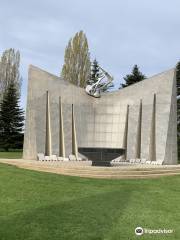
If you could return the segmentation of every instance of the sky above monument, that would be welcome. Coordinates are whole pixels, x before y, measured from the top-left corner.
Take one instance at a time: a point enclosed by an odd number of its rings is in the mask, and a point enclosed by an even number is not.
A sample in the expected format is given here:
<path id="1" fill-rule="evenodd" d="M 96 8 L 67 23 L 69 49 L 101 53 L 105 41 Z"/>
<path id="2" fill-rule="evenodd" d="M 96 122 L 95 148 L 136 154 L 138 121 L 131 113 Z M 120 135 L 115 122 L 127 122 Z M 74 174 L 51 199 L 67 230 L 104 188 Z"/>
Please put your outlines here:
<path id="1" fill-rule="evenodd" d="M 133 65 L 137 64 L 142 72 L 148 77 L 176 66 L 175 65 L 180 58 L 180 0 L 153 0 L 149 1 L 139 0 L 97 0 L 86 1 L 80 0 L 33 0 L 29 1 L 17 0 L 1 0 L 0 13 L 1 36 L 0 41 L 0 55 L 6 49 L 11 47 L 20 50 L 21 56 L 21 74 L 23 78 L 21 105 L 25 106 L 27 90 L 28 65 L 32 64 L 59 76 L 64 60 L 64 50 L 69 40 L 77 31 L 82 30 L 87 34 L 92 61 L 95 57 L 102 67 L 106 69 L 114 78 L 116 89 L 125 75 L 131 72 Z"/>

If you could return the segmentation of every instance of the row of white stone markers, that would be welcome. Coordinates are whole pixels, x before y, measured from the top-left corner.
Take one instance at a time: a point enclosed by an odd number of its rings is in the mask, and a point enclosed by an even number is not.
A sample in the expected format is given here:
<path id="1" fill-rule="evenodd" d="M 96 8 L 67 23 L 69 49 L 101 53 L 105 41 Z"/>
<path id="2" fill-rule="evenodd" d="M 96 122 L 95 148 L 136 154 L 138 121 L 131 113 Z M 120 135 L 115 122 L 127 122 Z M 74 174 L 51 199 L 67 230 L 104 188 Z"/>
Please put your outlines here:
<path id="1" fill-rule="evenodd" d="M 122 164 L 146 164 L 157 165 L 161 165 L 163 164 L 163 160 L 150 161 L 142 158 L 143 159 L 130 159 L 129 161 L 125 161 L 123 157 L 123 156 L 120 157 L 111 161 L 111 165 L 114 166 Z M 79 161 L 86 160 L 88 159 L 83 159 L 79 157 L 77 159 L 75 155 L 69 155 L 69 157 L 67 158 L 63 157 L 59 157 L 55 155 L 47 156 L 46 157 L 43 153 L 39 153 L 37 156 L 38 161 L 62 161 L 66 162 L 71 161 Z"/>
<path id="2" fill-rule="evenodd" d="M 129 161 L 125 161 L 124 158 L 120 158 L 122 157 L 115 159 L 111 161 L 112 166 L 113 165 L 116 165 L 125 163 L 136 164 L 144 164 L 159 165 L 163 165 L 163 160 L 160 159 L 155 161 L 146 160 L 145 158 L 139 159 L 130 159 Z"/>
<path id="3" fill-rule="evenodd" d="M 46 156 L 42 153 L 38 153 L 37 156 L 37 160 L 40 161 L 82 161 L 83 159 L 79 157 L 77 159 L 75 155 L 69 155 L 69 156 L 68 158 L 64 157 L 59 157 L 55 155 Z"/>

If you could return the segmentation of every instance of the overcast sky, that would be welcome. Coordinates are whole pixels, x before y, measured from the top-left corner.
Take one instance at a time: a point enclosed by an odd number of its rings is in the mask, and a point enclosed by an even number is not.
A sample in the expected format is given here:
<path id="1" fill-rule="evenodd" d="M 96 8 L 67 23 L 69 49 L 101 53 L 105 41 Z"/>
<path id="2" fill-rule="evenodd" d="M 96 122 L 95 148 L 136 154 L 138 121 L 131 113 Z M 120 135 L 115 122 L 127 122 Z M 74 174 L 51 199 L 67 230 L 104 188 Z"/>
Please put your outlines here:
<path id="1" fill-rule="evenodd" d="M 93 0 L 89 1 L 85 0 L 31 0 L 27 1 L 19 0 L 0 0 L 0 54 L 6 49 L 12 47 L 20 50 L 21 56 L 21 74 L 23 78 L 22 97 L 21 103 L 24 108 L 26 97 L 28 64 L 32 64 L 37 66 L 54 74 L 59 75 L 63 63 L 64 51 L 68 41 L 77 31 L 82 30 L 86 33 L 89 43 L 91 59 L 97 58 L 101 66 L 114 76 L 116 87 L 122 82 L 123 76 L 130 72 L 134 64 L 138 64 L 142 72 L 148 76 L 150 76 L 173 67 L 180 58 L 180 0 Z"/>

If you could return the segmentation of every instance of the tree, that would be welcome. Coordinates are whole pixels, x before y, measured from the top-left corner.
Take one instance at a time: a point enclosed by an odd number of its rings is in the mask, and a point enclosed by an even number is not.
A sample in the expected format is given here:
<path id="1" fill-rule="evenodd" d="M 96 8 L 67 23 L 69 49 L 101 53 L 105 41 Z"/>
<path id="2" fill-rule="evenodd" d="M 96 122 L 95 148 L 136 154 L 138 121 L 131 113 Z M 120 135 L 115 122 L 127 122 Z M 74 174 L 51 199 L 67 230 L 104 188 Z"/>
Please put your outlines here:
<path id="1" fill-rule="evenodd" d="M 104 77 L 105 76 L 101 69 L 100 68 L 100 67 L 96 59 L 95 58 L 91 65 L 91 73 L 90 78 L 88 82 L 88 84 L 93 85 L 91 84 L 96 83 L 99 79 Z M 103 87 L 102 91 L 105 92 L 107 91 L 113 87 L 114 87 L 114 84 L 112 83 L 104 87 L 103 88 L 104 84 L 103 82 L 99 84 L 100 88 L 101 86 Z"/>
<path id="2" fill-rule="evenodd" d="M 98 81 L 99 79 L 100 78 L 101 78 L 103 74 L 101 73 L 100 72 L 99 65 L 96 59 L 95 58 L 91 65 L 91 74 L 89 79 L 88 84 L 92 84 Z"/>
<path id="3" fill-rule="evenodd" d="M 180 61 L 179 61 L 176 66 L 176 75 L 177 89 L 177 97 L 180 96 Z"/>
<path id="4" fill-rule="evenodd" d="M 178 154 L 178 159 L 180 162 L 180 61 L 179 61 L 176 66 L 176 75 L 177 91 L 177 138 Z"/>
<path id="5" fill-rule="evenodd" d="M 85 87 L 88 80 L 89 80 L 90 74 L 90 70 L 91 64 L 90 59 L 90 55 L 88 46 L 88 42 L 86 36 L 83 32 L 84 31 L 79 31 L 81 32 L 76 33 L 74 37 L 70 40 L 65 50 L 64 63 L 61 73 L 61 77 L 65 80 L 66 80 L 76 85 L 81 87 Z"/>
<path id="6" fill-rule="evenodd" d="M 9 152 L 10 147 L 12 149 L 18 149 L 22 148 L 23 142 L 23 136 L 24 116 L 24 112 L 19 106 L 19 96 L 15 83 L 12 81 L 9 85 L 3 97 L 3 99 L 0 105 L 0 148 L 2 148 Z"/>
<path id="7" fill-rule="evenodd" d="M 3 95 L 11 82 L 14 82 L 15 86 L 17 90 L 18 94 L 20 94 L 21 81 L 20 72 L 19 74 L 20 55 L 19 51 L 15 51 L 15 50 L 11 48 L 4 51 L 1 58 L 0 59 L 0 100 L 2 100 L 3 96 Z"/>
<path id="8" fill-rule="evenodd" d="M 134 65 L 133 69 L 131 74 L 125 75 L 127 76 L 123 78 L 125 82 L 125 84 L 121 84 L 120 87 L 120 88 L 124 88 L 128 86 L 143 80 L 146 79 L 146 76 L 142 74 L 139 70 L 138 66 L 136 65 Z"/>

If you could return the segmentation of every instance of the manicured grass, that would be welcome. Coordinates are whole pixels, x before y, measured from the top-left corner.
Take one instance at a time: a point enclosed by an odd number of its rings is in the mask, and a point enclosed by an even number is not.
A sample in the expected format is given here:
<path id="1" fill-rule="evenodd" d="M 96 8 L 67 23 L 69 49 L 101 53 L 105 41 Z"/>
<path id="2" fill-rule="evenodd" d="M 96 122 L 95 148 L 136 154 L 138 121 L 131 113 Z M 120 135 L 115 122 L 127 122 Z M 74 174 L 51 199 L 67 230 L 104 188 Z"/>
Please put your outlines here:
<path id="1" fill-rule="evenodd" d="M 0 239 L 5 240 L 107 240 L 122 240 L 145 239 L 163 239 L 180 240 L 180 176 L 168 177 L 163 177 L 158 179 L 142 180 L 108 180 L 88 179 L 76 177 L 64 176 L 21 169 L 3 164 L 0 164 Z M 134 229 L 138 226 L 155 229 L 163 228 L 174 229 L 175 233 L 168 235 L 144 235 L 139 237 L 134 234 Z"/>
<path id="2" fill-rule="evenodd" d="M 22 158 L 22 152 L 0 152 L 0 158 L 17 159 Z"/>

